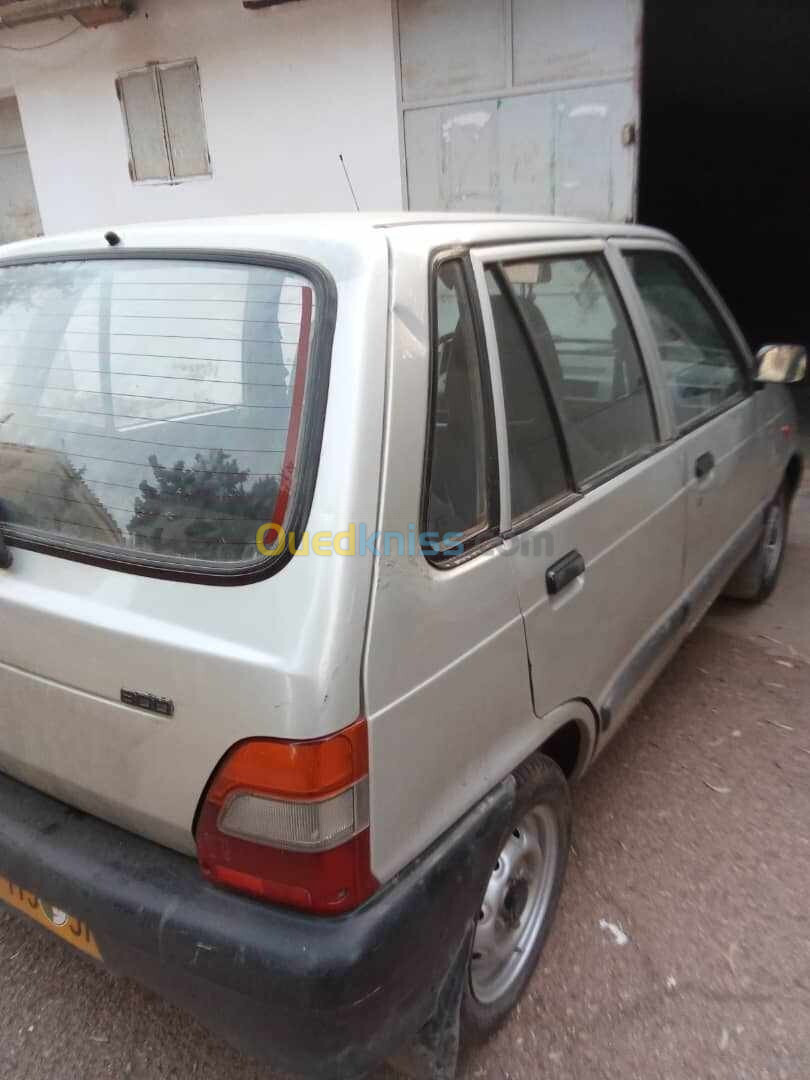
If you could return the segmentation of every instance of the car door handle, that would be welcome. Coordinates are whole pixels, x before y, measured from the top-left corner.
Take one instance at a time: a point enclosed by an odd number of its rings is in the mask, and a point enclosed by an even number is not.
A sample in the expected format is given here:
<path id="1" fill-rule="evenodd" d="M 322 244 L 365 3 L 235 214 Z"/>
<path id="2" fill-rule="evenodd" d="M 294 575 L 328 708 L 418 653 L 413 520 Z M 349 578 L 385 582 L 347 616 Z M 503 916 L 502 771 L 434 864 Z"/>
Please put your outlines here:
<path id="1" fill-rule="evenodd" d="M 585 562 L 583 557 L 575 548 L 550 566 L 546 572 L 546 582 L 549 595 L 557 595 L 569 584 L 585 572 Z"/>
<path id="2" fill-rule="evenodd" d="M 697 479 L 702 479 L 706 476 L 713 470 L 715 463 L 715 459 L 712 453 L 707 451 L 699 456 L 695 462 L 695 475 Z"/>

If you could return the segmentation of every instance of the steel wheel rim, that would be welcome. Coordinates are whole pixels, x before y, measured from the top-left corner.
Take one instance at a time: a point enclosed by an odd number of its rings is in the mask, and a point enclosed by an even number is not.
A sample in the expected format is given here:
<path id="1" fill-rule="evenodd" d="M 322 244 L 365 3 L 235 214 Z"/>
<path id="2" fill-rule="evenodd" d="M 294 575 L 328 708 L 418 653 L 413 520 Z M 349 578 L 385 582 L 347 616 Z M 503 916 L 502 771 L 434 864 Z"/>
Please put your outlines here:
<path id="1" fill-rule="evenodd" d="M 775 574 L 781 558 L 785 535 L 784 524 L 784 516 L 781 505 L 777 503 L 769 508 L 766 519 L 763 545 L 764 555 L 764 570 L 766 579 L 770 579 Z"/>
<path id="2" fill-rule="evenodd" d="M 533 947 L 544 926 L 553 891 L 560 842 L 557 821 L 549 806 L 537 806 L 527 813 L 506 839 L 488 883 L 476 924 L 470 967 L 470 984 L 473 995 L 482 1004 L 489 1004 L 504 996 L 520 978 L 531 957 Z"/>

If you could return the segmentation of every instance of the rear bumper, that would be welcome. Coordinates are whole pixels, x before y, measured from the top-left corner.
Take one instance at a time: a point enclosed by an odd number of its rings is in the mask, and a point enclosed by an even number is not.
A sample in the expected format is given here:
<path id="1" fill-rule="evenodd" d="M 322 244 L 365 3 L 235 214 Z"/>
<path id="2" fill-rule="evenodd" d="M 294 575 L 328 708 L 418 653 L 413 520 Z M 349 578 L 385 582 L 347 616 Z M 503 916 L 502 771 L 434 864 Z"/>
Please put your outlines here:
<path id="1" fill-rule="evenodd" d="M 0 873 L 89 923 L 108 969 L 132 977 L 188 1011 L 243 1052 L 272 1062 L 275 1066 L 314 1077 L 348 1077 L 371 1068 L 406 1042 L 432 1015 L 443 981 L 464 940 L 511 812 L 512 782 L 503 782 L 412 865 L 358 911 L 334 918 L 301 915 L 217 889 L 203 880 L 195 861 L 72 809 L 0 773 Z"/>

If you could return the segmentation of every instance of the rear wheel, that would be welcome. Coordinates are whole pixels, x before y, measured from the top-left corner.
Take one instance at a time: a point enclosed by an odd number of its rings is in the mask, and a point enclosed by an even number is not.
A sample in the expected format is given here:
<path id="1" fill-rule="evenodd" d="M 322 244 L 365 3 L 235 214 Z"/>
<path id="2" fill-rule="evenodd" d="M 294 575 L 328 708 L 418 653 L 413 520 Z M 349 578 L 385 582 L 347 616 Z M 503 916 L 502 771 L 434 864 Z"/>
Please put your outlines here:
<path id="1" fill-rule="evenodd" d="M 786 546 L 789 515 L 789 499 L 784 485 L 766 511 L 763 530 L 755 548 L 736 572 L 724 590 L 724 596 L 754 602 L 763 601 L 771 595 L 777 583 L 782 566 Z"/>
<path id="2" fill-rule="evenodd" d="M 519 998 L 536 967 L 556 911 L 570 848 L 572 817 L 570 795 L 565 776 L 554 761 L 538 753 L 514 770 L 517 787 L 513 818 L 486 887 L 477 919 L 462 1007 L 462 1023 L 465 1034 L 479 1039 L 487 1036 L 501 1024 Z"/>

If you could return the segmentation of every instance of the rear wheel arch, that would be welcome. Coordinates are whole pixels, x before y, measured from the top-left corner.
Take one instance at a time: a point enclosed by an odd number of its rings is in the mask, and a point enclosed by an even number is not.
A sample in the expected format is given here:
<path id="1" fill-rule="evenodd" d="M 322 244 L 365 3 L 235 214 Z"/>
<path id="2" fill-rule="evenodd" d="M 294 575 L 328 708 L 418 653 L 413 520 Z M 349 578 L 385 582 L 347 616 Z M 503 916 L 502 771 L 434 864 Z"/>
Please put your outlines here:
<path id="1" fill-rule="evenodd" d="M 557 707 L 544 717 L 544 725 L 548 733 L 535 750 L 556 762 L 569 781 L 577 779 L 584 771 L 593 754 L 596 741 L 596 716 L 590 705 L 584 700 L 577 699 Z"/>

